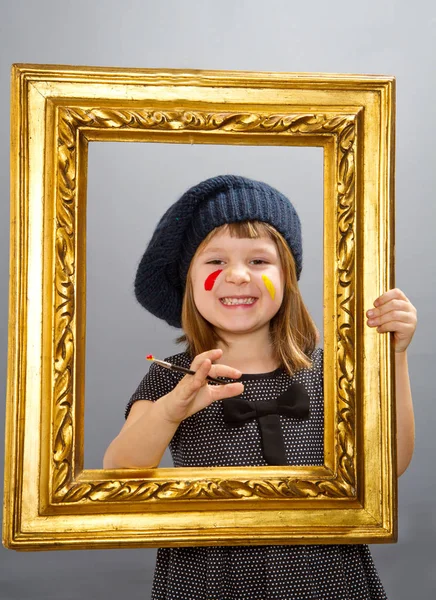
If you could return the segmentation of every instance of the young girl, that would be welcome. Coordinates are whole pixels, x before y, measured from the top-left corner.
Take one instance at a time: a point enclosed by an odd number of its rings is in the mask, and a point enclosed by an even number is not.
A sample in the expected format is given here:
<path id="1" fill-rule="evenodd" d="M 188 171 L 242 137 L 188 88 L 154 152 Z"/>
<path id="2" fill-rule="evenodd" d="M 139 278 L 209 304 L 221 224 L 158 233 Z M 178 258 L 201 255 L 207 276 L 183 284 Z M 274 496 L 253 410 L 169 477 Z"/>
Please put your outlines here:
<path id="1" fill-rule="evenodd" d="M 303 266 L 300 221 L 292 204 L 280 192 L 263 183 L 236 176 L 218 176 L 189 189 L 162 217 L 138 268 L 135 285 L 136 298 L 150 312 L 174 326 L 183 327 L 186 351 L 165 360 L 197 372 L 188 376 L 153 363 L 126 408 L 126 423 L 105 454 L 104 467 L 157 467 L 168 444 L 176 466 L 255 466 L 271 464 L 323 465 L 323 375 L 322 350 L 316 347 L 317 331 L 301 299 L 297 283 Z M 248 547 L 161 548 L 158 552 L 152 598 L 172 600 L 228 600 L 307 599 L 356 600 L 386 598 L 367 545 L 275 545 Z M 393 331 L 397 359 L 398 469 L 400 474 L 406 469 L 413 451 L 413 411 L 405 352 L 416 327 L 416 311 L 400 290 L 391 290 L 376 300 L 368 313 L 368 325 L 382 332 Z M 242 399 L 247 407 L 255 406 L 255 418 L 239 421 L 237 404 Z M 288 406 L 288 413 L 269 416 L 269 408 L 277 399 Z M 211 384 L 206 376 L 230 379 L 226 385 Z"/>

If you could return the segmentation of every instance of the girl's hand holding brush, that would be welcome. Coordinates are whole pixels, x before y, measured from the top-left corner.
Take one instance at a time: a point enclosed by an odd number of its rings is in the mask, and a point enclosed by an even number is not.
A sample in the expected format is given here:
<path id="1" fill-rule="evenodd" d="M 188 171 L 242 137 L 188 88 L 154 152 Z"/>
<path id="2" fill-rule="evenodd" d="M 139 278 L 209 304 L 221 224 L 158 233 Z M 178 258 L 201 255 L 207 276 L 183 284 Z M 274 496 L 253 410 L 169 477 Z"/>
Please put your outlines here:
<path id="1" fill-rule="evenodd" d="M 226 383 L 222 385 L 208 385 L 207 377 L 220 377 L 232 379 L 237 379 L 243 374 L 238 370 L 225 365 L 212 363 L 220 358 L 223 350 L 215 349 L 196 355 L 190 367 L 196 374 L 185 375 L 172 392 L 168 393 L 157 401 L 162 411 L 162 415 L 168 422 L 179 423 L 190 416 L 210 405 L 215 401 L 233 397 L 242 394 L 244 387 L 241 382 Z"/>

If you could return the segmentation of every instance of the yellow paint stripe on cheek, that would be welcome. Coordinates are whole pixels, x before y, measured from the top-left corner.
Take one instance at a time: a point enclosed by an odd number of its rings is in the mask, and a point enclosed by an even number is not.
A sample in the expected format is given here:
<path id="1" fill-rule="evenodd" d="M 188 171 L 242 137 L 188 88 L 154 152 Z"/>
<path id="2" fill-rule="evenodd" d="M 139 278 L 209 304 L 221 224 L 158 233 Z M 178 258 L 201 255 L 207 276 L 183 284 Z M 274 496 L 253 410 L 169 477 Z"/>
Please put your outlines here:
<path id="1" fill-rule="evenodd" d="M 262 275 L 262 279 L 273 301 L 275 297 L 275 290 L 274 286 L 272 282 L 266 275 Z"/>

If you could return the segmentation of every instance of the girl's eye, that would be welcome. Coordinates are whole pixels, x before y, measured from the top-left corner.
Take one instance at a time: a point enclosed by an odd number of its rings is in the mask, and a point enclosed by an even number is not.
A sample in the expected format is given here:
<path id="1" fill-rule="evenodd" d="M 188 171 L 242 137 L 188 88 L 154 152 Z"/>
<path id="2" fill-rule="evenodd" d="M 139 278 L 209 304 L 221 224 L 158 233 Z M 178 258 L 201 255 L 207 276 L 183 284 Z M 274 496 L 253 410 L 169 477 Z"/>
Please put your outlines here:
<path id="1" fill-rule="evenodd" d="M 267 261 L 260 259 L 253 259 L 251 262 L 256 265 L 265 264 L 267 264 Z"/>
<path id="2" fill-rule="evenodd" d="M 218 265 L 219 264 L 224 264 L 224 261 L 222 261 L 218 259 L 213 259 L 215 260 L 208 261 L 206 264 Z"/>

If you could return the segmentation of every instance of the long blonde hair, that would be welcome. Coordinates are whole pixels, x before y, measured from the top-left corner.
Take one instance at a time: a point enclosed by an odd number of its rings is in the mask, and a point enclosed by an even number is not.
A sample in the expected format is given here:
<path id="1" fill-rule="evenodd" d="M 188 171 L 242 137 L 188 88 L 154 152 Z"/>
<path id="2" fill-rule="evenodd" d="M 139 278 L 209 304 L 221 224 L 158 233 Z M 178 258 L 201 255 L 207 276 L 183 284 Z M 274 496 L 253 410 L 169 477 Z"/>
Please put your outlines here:
<path id="1" fill-rule="evenodd" d="M 213 327 L 200 313 L 195 305 L 192 285 L 191 270 L 194 259 L 217 233 L 225 230 L 233 237 L 255 239 L 262 237 L 267 237 L 273 240 L 277 247 L 284 277 L 284 294 L 282 304 L 270 323 L 270 334 L 275 360 L 291 375 L 305 367 L 310 367 L 311 361 L 309 357 L 315 348 L 318 338 L 318 331 L 303 301 L 298 286 L 294 259 L 287 243 L 280 233 L 273 227 L 266 223 L 258 221 L 246 221 L 238 223 L 226 224 L 216 228 L 209 233 L 197 249 L 188 271 L 182 309 L 182 327 L 185 333 L 178 338 L 177 342 L 186 344 L 186 350 L 192 357 L 217 346 L 217 342 L 226 343 L 217 333 Z"/>

